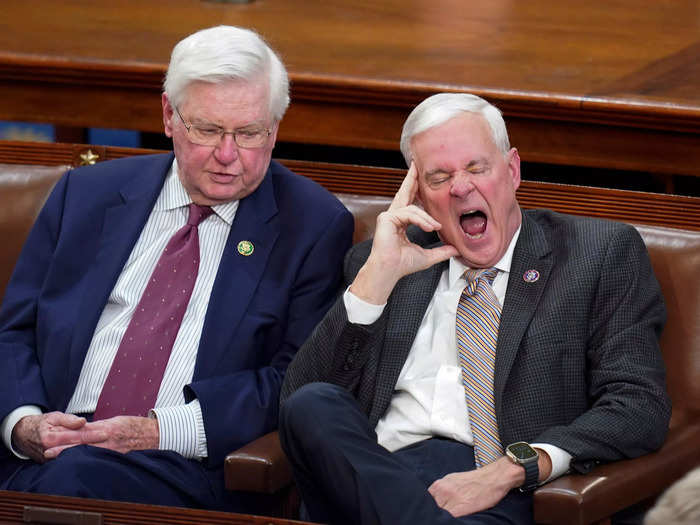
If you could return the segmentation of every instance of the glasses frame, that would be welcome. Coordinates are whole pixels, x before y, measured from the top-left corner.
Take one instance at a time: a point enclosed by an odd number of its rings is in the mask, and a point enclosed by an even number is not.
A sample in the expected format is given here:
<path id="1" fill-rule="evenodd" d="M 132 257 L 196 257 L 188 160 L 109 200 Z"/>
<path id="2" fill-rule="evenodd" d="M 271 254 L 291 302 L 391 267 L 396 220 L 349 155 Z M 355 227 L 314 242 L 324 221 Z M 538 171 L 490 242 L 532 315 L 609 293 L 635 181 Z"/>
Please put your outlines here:
<path id="1" fill-rule="evenodd" d="M 218 147 L 224 136 L 228 134 L 232 135 L 234 141 L 238 147 L 245 149 L 255 149 L 262 148 L 272 132 L 270 128 L 264 128 L 260 131 L 264 136 L 262 143 L 257 146 L 248 146 L 240 144 L 238 140 L 238 134 L 242 132 L 239 130 L 226 131 L 223 127 L 215 144 L 203 144 L 193 141 L 189 130 L 194 126 L 191 122 L 188 124 L 177 107 L 173 106 L 176 112 L 181 120 L 187 131 L 188 139 L 192 144 L 209 147 Z"/>

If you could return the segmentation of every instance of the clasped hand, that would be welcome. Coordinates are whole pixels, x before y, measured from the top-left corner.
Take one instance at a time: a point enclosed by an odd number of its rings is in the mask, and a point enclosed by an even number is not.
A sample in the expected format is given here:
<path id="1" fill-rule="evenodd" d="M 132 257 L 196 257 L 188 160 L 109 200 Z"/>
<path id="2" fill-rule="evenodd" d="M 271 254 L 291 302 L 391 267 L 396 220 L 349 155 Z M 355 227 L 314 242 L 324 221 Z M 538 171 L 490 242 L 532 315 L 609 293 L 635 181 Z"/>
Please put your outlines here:
<path id="1" fill-rule="evenodd" d="M 26 416 L 15 425 L 12 435 L 14 445 L 24 454 L 39 463 L 55 458 L 65 449 L 78 445 L 85 444 L 105 448 L 124 453 L 134 450 L 151 449 L 158 448 L 158 424 L 156 419 L 133 416 L 120 416 L 93 422 L 87 422 L 86 418 L 60 412 L 53 412 L 45 414 Z"/>
<path id="2" fill-rule="evenodd" d="M 388 210 L 379 214 L 370 255 L 351 286 L 352 293 L 369 303 L 384 304 L 398 280 L 407 275 L 428 268 L 459 253 L 451 244 L 429 249 L 425 249 L 407 239 L 406 231 L 409 225 L 415 225 L 427 232 L 441 230 L 441 224 L 415 203 L 418 190 L 418 174 L 413 162 Z"/>

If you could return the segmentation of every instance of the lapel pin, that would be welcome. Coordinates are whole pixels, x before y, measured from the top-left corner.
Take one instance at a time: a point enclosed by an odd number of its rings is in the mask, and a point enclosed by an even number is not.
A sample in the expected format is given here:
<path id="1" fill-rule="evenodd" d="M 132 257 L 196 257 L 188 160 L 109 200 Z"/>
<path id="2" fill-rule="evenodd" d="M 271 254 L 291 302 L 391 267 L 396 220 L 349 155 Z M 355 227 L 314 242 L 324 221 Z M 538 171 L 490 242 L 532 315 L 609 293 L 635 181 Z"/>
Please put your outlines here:
<path id="1" fill-rule="evenodd" d="M 523 278 L 525 282 L 532 283 L 536 282 L 539 279 L 540 275 L 538 271 L 533 269 L 529 269 L 531 270 L 527 270 L 523 275 Z"/>
<path id="2" fill-rule="evenodd" d="M 253 243 L 247 240 L 239 241 L 237 248 L 239 253 L 244 256 L 250 256 L 254 251 L 254 247 Z"/>

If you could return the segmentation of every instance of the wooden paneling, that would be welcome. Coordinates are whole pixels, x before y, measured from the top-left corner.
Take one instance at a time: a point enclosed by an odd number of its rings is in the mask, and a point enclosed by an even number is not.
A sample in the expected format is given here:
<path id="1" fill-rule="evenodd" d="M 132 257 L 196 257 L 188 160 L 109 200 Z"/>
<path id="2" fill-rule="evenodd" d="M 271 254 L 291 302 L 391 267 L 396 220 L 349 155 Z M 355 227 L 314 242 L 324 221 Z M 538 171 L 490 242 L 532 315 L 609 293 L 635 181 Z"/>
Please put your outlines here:
<path id="1" fill-rule="evenodd" d="M 61 125 L 127 128 L 158 132 L 162 129 L 159 97 L 161 83 L 173 44 L 196 29 L 223 23 L 254 27 L 270 41 L 287 63 L 292 81 L 293 103 L 280 129 L 279 140 L 333 145 L 396 149 L 401 126 L 410 109 L 427 95 L 440 91 L 470 91 L 484 96 L 502 108 L 511 129 L 512 141 L 527 161 L 679 174 L 700 175 L 700 20 L 697 0 L 641 3 L 631 0 L 579 2 L 480 0 L 260 0 L 238 5 L 197 0 L 171 0 L 165 9 L 160 2 L 135 0 L 108 2 L 36 0 L 32 2 L 4 2 L 0 30 L 0 119 L 50 122 Z"/>
<path id="2" fill-rule="evenodd" d="M 45 523 L 87 525 L 93 524 L 108 525 L 124 524 L 135 525 L 288 525 L 305 523 L 299 521 L 231 513 L 198 510 L 182 508 L 117 502 L 6 491 L 0 491 L 0 523 L 7 524 L 36 523 Z"/>

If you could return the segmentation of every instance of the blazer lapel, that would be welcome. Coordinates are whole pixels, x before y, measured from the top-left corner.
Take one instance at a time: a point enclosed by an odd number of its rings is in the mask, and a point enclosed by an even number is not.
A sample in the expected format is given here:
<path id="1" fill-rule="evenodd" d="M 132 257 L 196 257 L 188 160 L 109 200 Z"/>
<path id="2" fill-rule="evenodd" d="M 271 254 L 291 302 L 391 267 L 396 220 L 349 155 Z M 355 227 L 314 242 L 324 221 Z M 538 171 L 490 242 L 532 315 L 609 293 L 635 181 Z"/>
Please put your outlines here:
<path id="1" fill-rule="evenodd" d="M 435 265 L 423 271 L 406 276 L 399 281 L 391 297 L 388 307 L 386 329 L 379 369 L 377 373 L 376 386 L 377 390 L 375 394 L 377 399 L 390 399 L 392 393 L 428 306 L 433 296 L 442 273 L 449 263 L 446 261 Z M 373 408 L 382 412 L 387 408 L 374 402 Z M 375 422 L 381 414 L 370 414 L 370 420 Z"/>
<path id="2" fill-rule="evenodd" d="M 230 345 L 263 275 L 280 230 L 276 215 L 278 211 L 270 168 L 257 190 L 247 197 L 241 200 L 228 237 L 213 287 L 202 332 L 194 375 L 194 379 L 217 375 L 215 370 L 220 369 L 221 360 L 230 352 Z M 249 257 L 238 252 L 238 246 L 241 241 L 250 241 L 255 249 Z"/>
<path id="3" fill-rule="evenodd" d="M 523 218 L 521 232 L 514 251 L 506 295 L 501 317 L 496 353 L 494 388 L 496 407 L 496 414 L 500 414 L 503 395 L 508 376 L 515 360 L 522 338 L 538 306 L 554 263 L 549 244 L 540 226 L 523 213 Z M 539 275 L 535 281 L 533 272 L 525 276 L 529 270 L 535 270 Z"/>
<path id="4" fill-rule="evenodd" d="M 159 162 L 151 162 L 137 177 L 133 177 L 120 191 L 113 205 L 105 209 L 99 236 L 99 245 L 92 261 L 85 263 L 89 264 L 83 288 L 83 294 L 80 305 L 76 312 L 75 332 L 71 343 L 70 360 L 67 367 L 70 385 L 76 384 L 88 348 L 94 334 L 94 330 L 109 296 L 141 232 L 160 193 L 165 177 L 172 162 L 172 155 L 159 158 Z M 69 388 L 68 396 L 72 395 L 73 388 Z"/>

